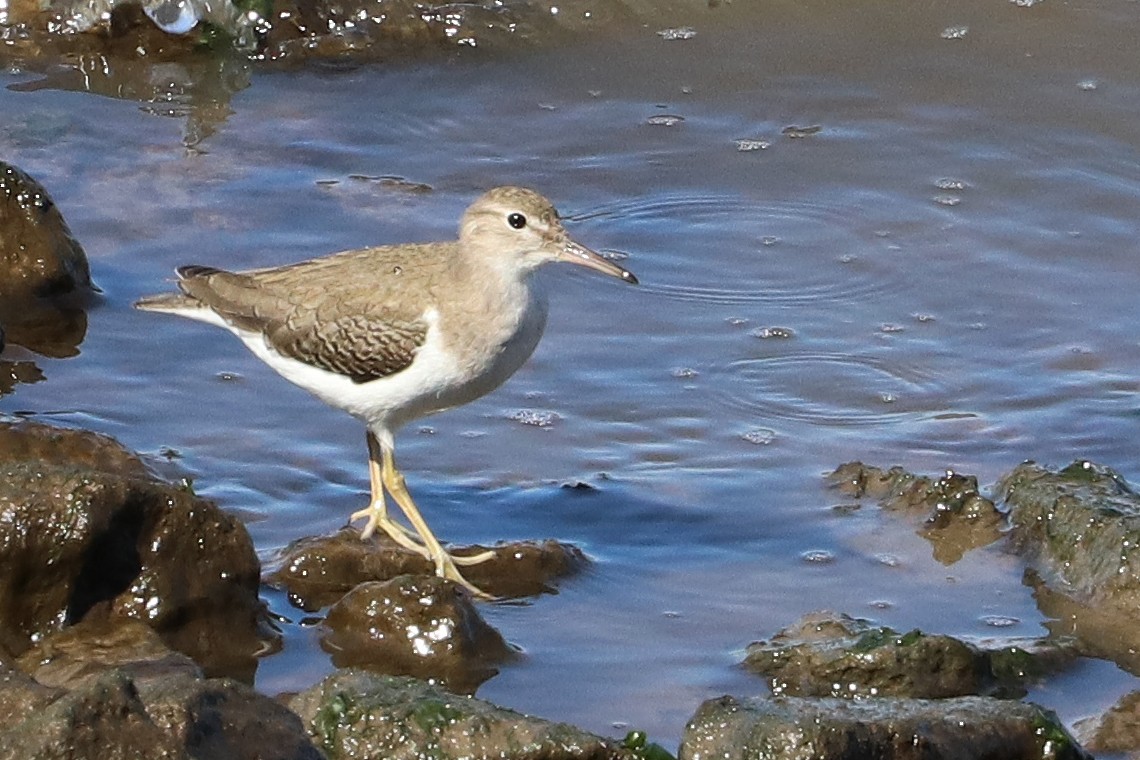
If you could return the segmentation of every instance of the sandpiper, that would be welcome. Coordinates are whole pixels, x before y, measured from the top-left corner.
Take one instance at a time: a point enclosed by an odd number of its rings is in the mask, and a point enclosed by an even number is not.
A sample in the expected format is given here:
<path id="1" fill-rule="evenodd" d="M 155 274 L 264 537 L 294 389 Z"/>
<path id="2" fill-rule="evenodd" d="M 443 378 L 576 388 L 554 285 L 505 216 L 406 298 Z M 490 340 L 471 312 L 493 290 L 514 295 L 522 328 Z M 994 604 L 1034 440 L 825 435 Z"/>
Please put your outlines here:
<path id="1" fill-rule="evenodd" d="M 281 267 L 232 272 L 202 265 L 177 268 L 179 292 L 146 297 L 135 303 L 139 309 L 171 313 L 223 327 L 235 334 L 257 356 L 285 378 L 362 421 L 367 427 L 371 497 L 368 507 L 352 514 L 349 521 L 368 518 L 361 537 L 369 538 L 378 527 L 403 546 L 431 559 L 438 575 L 461 584 L 481 599 L 490 597 L 465 579 L 456 566 L 480 563 L 494 556 L 493 550 L 472 556 L 453 556 L 441 546 L 417 508 L 394 461 L 394 433 L 411 420 L 472 401 L 498 387 L 529 358 L 542 335 L 547 315 L 546 298 L 531 276 L 542 263 L 564 261 L 585 266 L 636 285 L 634 274 L 569 238 L 551 201 L 530 189 L 500 186 L 482 195 L 463 213 L 457 241 L 382 246 L 348 251 Z M 385 489 L 405 515 L 412 529 L 388 516 Z"/>

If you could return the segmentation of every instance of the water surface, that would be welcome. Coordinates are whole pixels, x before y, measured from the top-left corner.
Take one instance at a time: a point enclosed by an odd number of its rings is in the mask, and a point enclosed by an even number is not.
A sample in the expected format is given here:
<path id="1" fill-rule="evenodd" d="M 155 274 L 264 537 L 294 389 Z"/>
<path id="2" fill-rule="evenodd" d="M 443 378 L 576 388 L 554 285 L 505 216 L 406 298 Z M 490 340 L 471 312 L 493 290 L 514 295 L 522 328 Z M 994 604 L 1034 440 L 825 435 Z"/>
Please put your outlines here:
<path id="1" fill-rule="evenodd" d="M 1140 288 L 1135 214 L 1140 207 L 1140 73 L 1135 64 L 1135 2 L 1113 1 L 1023 4 L 970 0 L 953 3 L 738 3 L 693 15 L 691 39 L 667 40 L 650 27 L 621 29 L 553 47 L 341 70 L 255 71 L 208 135 L 191 134 L 195 113 L 51 88 L 0 89 L 1 154 L 47 186 L 87 251 L 102 295 L 77 358 L 44 360 L 10 347 L 4 358 L 34 358 L 46 378 L 0 399 L 0 410 L 110 433 L 246 520 L 264 559 L 295 537 L 334 530 L 367 498 L 364 435 L 358 424 L 274 376 L 229 335 L 204 325 L 130 310 L 135 297 L 166 288 L 175 264 L 200 263 L 236 268 L 273 265 L 367 244 L 449 238 L 465 205 L 489 185 L 525 183 L 554 198 L 577 239 L 621 256 L 643 283 L 637 288 L 564 268 L 542 274 L 554 295 L 547 335 L 530 363 L 492 397 L 404 429 L 397 449 L 411 488 L 440 536 L 458 542 L 551 537 L 579 544 L 595 561 L 590 571 L 531 604 L 484 607 L 487 618 L 526 654 L 481 688 L 482 698 L 617 737 L 636 727 L 672 749 L 701 699 L 763 692 L 763 682 L 738 670 L 743 647 L 815 609 L 833 608 L 895 627 L 970 636 L 1044 634 L 1019 561 L 995 549 L 976 550 L 952 566 L 939 565 L 913 523 L 871 507 L 843 513 L 820 476 L 851 458 L 933 474 L 951 466 L 989 483 L 1027 457 L 1056 466 L 1086 456 L 1140 481 L 1136 295 Z M 269 591 L 270 606 L 286 617 L 284 650 L 260 663 L 258 687 L 270 693 L 307 687 L 332 668 L 300 613 Z M 1086 662 L 1031 694 L 1070 722 L 1103 709 L 1137 682 L 1108 663 Z M 40 76 L 9 71 L 3 83 L 23 87 Z M 582 480 L 595 492 L 560 488 Z"/>

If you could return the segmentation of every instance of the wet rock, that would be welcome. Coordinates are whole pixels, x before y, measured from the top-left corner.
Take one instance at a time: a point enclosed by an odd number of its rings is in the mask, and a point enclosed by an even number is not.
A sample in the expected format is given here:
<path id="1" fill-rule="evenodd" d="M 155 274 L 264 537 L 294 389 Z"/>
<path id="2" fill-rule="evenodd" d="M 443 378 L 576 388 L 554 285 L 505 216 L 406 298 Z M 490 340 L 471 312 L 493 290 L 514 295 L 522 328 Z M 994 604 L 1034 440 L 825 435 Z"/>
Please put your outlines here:
<path id="1" fill-rule="evenodd" d="M 80 307 L 91 286 L 90 274 L 86 255 L 70 231 L 60 212 L 45 189 L 34 179 L 16 167 L 0 160 L 0 322 L 4 323 L 7 342 L 18 344 L 49 356 L 60 357 L 74 354 L 86 331 L 86 316 Z"/>
<path id="2" fill-rule="evenodd" d="M 428 575 L 401 575 L 391 580 L 362 583 L 334 604 L 325 621 L 326 633 L 319 643 L 332 657 L 337 668 L 357 667 L 394 676 L 412 676 L 437 680 L 453 692 L 469 694 L 498 671 L 493 665 L 513 658 L 514 653 L 500 634 L 482 619 L 467 593 L 455 583 Z"/>
<path id="3" fill-rule="evenodd" d="M 5 14 L 6 25 L 17 31 L 7 34 L 5 42 L 25 60 L 50 56 L 157 57 L 167 61 L 179 53 L 192 56 L 204 49 L 220 54 L 236 51 L 260 60 L 300 62 L 315 58 L 353 62 L 374 61 L 457 49 L 549 44 L 569 33 L 612 32 L 617 26 L 673 21 L 691 23 L 696 13 L 706 14 L 718 4 L 702 0 L 565 0 L 553 8 L 545 4 L 486 1 L 461 3 L 418 0 L 343 0 L 334 3 L 303 0 L 278 0 L 272 3 L 218 0 L 59 0 L 43 5 L 23 0 L 12 0 Z"/>
<path id="4" fill-rule="evenodd" d="M 168 678 L 177 675 L 186 675 L 196 678 L 202 677 L 202 671 L 192 659 L 168 648 L 151 628 L 142 622 L 128 618 L 88 615 L 79 623 L 51 634 L 35 644 L 17 660 L 17 665 L 42 685 L 73 690 L 99 678 L 107 670 L 116 669 L 135 680 Z"/>
<path id="5" fill-rule="evenodd" d="M 89 267 L 85 254 L 71 233 L 60 212 L 42 185 L 20 169 L 0 160 L 0 299 L 10 300 L 61 295 L 91 286 Z"/>
<path id="6" fill-rule="evenodd" d="M 47 758 L 158 760 L 320 760 L 321 755 L 309 740 L 299 719 L 281 705 L 241 684 L 230 680 L 204 680 L 184 674 L 138 681 L 122 670 L 110 670 L 32 711 L 0 724 L 0 757 L 4 760 Z"/>
<path id="7" fill-rule="evenodd" d="M 27 674 L 0 659 L 0 716 L 5 716 L 5 723 L 0 723 L 0 732 L 4 725 L 11 725 L 37 713 L 61 695 L 60 690 L 40 684 Z"/>
<path id="8" fill-rule="evenodd" d="M 948 470 L 942 477 L 935 479 L 914 475 L 897 466 L 884 470 L 855 461 L 840 466 L 827 477 L 831 485 L 845 495 L 857 499 L 869 498 L 877 501 L 885 509 L 925 514 L 925 520 L 919 534 L 931 542 L 935 559 L 946 565 L 956 562 L 969 550 L 993 543 L 1000 539 L 1005 519 L 992 501 L 980 494 L 976 478 Z"/>
<path id="9" fill-rule="evenodd" d="M 1070 735 L 1052 712 L 1031 704 L 972 697 L 941 700 L 872 699 L 856 701 L 838 699 L 764 698 L 741 700 L 728 696 L 706 701 L 687 724 L 678 753 L 679 760 L 744 760 L 749 757 L 775 760 L 811 757 L 815 760 L 850 758 L 889 758 L 893 760 L 975 760 L 979 758 L 1085 760 L 1091 758 Z"/>
<path id="10" fill-rule="evenodd" d="M 1140 750 L 1140 692 L 1133 692 L 1126 695 L 1104 715 L 1079 721 L 1074 725 L 1074 733 L 1088 750 L 1099 753 L 1133 753 L 1128 757 L 1136 757 Z"/>
<path id="11" fill-rule="evenodd" d="M 609 741 L 569 725 L 526 716 L 471 697 L 456 696 L 423 681 L 402 677 L 374 675 L 358 671 L 345 671 L 333 675 L 290 700 L 289 705 L 301 718 L 316 742 L 331 760 L 382 757 L 392 760 L 412 760 L 425 757 L 440 758 L 504 759 L 541 758 L 548 760 L 632 758 L 629 752 Z"/>
<path id="12" fill-rule="evenodd" d="M 190 656 L 208 672 L 251 679 L 256 665 L 255 655 L 274 643 L 276 636 L 264 625 L 264 609 L 257 595 L 259 567 L 249 536 L 237 520 L 189 492 L 154 479 L 139 459 L 111 439 L 90 433 L 25 423 L 0 423 L 0 647 L 18 656 L 48 636 L 93 615 L 132 618 L 146 623 L 172 648 Z"/>
<path id="13" fill-rule="evenodd" d="M 266 582 L 275 587 L 286 589 L 293 604 L 308 611 L 314 611 L 333 603 L 358 584 L 411 574 L 432 576 L 434 571 L 433 565 L 423 556 L 399 546 L 385 535 L 362 541 L 354 528 L 347 527 L 332 535 L 304 538 L 290 544 L 275 563 L 276 568 L 266 576 Z M 491 547 L 497 554 L 491 560 L 462 569 L 465 577 L 480 588 L 500 598 L 517 598 L 555 592 L 553 580 L 576 573 L 588 563 L 585 557 L 577 547 L 552 541 L 539 542 L 518 542 Z M 488 547 L 473 545 L 451 549 L 456 556 L 466 556 L 486 551 Z"/>
<path id="14" fill-rule="evenodd" d="M 143 681 L 137 684 L 139 698 L 144 704 L 148 716 L 166 735 L 171 736 L 195 759 L 238 760 L 323 760 L 322 755 L 312 743 L 299 717 L 279 703 L 238 682 L 228 679 L 200 679 L 182 675 Z"/>
<path id="15" fill-rule="evenodd" d="M 111 760 L 134 758 L 145 760 L 162 758 L 189 759 L 189 754 L 151 721 L 131 681 L 121 674 L 111 673 L 84 688 L 64 695 L 15 724 L 6 723 L 0 731 L 0 758 L 7 760 L 31 758 L 104 758 Z"/>
<path id="16" fill-rule="evenodd" d="M 1131 672 L 1140 675 L 1140 632 L 1135 623 L 1136 610 L 1140 608 L 1140 499 L 1120 476 L 1108 469 L 1088 462 L 1076 462 L 1057 473 L 1029 462 L 1018 467 L 1002 479 L 997 487 L 1010 511 L 1010 544 L 1030 565 L 1027 582 L 1034 586 L 1039 608 L 1054 620 L 1047 624 L 1055 635 L 1075 635 L 1088 655 L 1110 658 Z"/>
<path id="17" fill-rule="evenodd" d="M 833 612 L 811 613 L 769 640 L 751 644 L 747 649 L 744 667 L 766 677 L 774 695 L 835 697 L 853 699 L 890 696 L 932 699 L 982 694 L 1009 698 L 1025 696 L 1027 685 L 1070 661 L 1075 656 L 1058 644 L 1047 641 L 1005 641 L 988 646 L 969 643 L 944 635 L 932 635 L 916 630 L 905 633 Z"/>
<path id="18" fill-rule="evenodd" d="M 494 665 L 514 657 L 514 653 L 499 633 L 482 619 L 466 591 L 453 582 L 431 576 L 400 576 L 389 581 L 364 583 L 353 589 L 331 608 L 325 622 L 326 633 L 321 642 L 337 667 L 359 667 L 382 673 L 436 679 L 453 692 L 471 694 L 483 682 L 498 672 Z"/>

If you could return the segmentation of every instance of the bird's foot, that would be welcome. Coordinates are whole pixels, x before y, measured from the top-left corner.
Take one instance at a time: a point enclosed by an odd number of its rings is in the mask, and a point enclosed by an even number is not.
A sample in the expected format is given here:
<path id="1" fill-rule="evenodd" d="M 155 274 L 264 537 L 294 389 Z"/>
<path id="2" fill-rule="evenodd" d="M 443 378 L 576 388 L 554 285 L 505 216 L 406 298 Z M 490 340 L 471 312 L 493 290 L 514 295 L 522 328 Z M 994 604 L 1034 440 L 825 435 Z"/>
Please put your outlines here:
<path id="1" fill-rule="evenodd" d="M 432 560 L 432 554 L 418 539 L 414 532 L 389 517 L 385 509 L 371 505 L 352 514 L 348 517 L 350 523 L 367 517 L 367 522 L 361 533 L 361 540 L 366 540 L 376 533 L 377 528 L 381 529 L 398 544 L 427 558 Z"/>
<path id="2" fill-rule="evenodd" d="M 485 601 L 497 601 L 496 597 L 480 589 L 465 578 L 458 569 L 457 564 L 476 564 L 471 562 L 464 563 L 463 560 L 470 560 L 470 557 L 455 557 L 440 547 L 439 554 L 433 558 L 435 563 L 437 576 L 450 580 L 465 588 L 473 597 Z M 493 552 L 486 552 L 482 553 L 493 555 Z M 482 554 L 475 557 L 481 558 Z"/>
<path id="3" fill-rule="evenodd" d="M 449 555 L 456 565 L 469 566 L 477 565 L 490 560 L 497 556 L 495 550 L 488 550 L 477 554 L 460 556 L 452 554 Z"/>

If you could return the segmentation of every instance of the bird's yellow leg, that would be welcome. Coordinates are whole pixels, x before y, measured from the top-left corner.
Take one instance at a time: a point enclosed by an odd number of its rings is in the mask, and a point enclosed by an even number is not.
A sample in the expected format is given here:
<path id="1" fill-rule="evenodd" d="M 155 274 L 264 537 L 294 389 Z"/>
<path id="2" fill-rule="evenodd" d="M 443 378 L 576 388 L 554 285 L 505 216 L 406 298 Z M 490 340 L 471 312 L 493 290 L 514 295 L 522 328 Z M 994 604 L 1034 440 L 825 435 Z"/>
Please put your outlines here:
<path id="1" fill-rule="evenodd" d="M 401 546 L 418 553 L 430 560 L 432 556 L 426 547 L 417 540 L 414 532 L 389 517 L 385 498 L 380 459 L 380 447 L 372 433 L 368 432 L 367 439 L 369 450 L 369 467 L 371 494 L 370 504 L 365 508 L 350 515 L 349 521 L 353 522 L 366 517 L 368 521 L 361 533 L 362 541 L 370 538 L 379 527 Z"/>
<path id="2" fill-rule="evenodd" d="M 426 523 L 408 492 L 403 475 L 396 469 L 392 452 L 384 447 L 381 476 L 384 485 L 417 532 L 435 564 L 437 575 L 455 582 L 465 587 L 476 597 L 489 600 L 494 598 L 465 579 L 458 569 L 457 564 L 467 565 L 480 563 L 496 556 L 492 550 L 468 557 L 454 557 L 443 548 Z"/>

